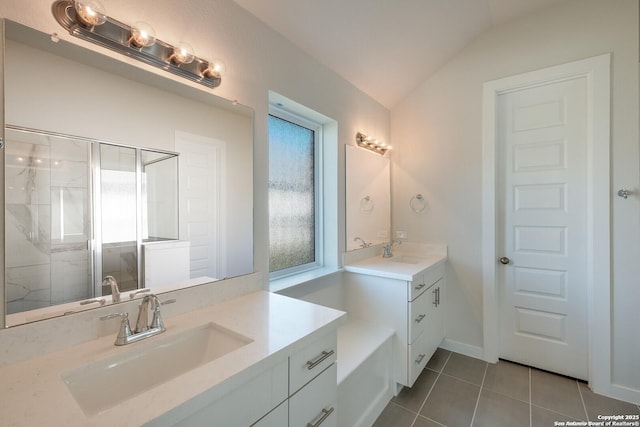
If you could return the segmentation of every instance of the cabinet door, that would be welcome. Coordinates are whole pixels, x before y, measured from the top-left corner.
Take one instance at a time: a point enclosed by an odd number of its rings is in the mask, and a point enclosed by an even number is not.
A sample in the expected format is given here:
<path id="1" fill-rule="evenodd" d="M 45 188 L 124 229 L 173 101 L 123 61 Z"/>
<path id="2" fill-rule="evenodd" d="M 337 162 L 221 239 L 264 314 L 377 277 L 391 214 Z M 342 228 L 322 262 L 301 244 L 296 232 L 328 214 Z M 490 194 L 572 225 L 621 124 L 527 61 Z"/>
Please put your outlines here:
<path id="1" fill-rule="evenodd" d="M 429 357 L 433 354 L 440 345 L 444 336 L 444 309 L 442 303 L 443 303 L 444 285 L 444 279 L 440 279 L 430 288 L 428 296 L 431 302 L 427 316 L 429 320 L 425 334 L 428 340 L 426 351 L 430 352 Z"/>
<path id="2" fill-rule="evenodd" d="M 337 427 L 337 369 L 336 364 L 333 364 L 312 381 L 306 385 L 289 399 L 289 427 Z"/>
<path id="3" fill-rule="evenodd" d="M 327 335 L 308 345 L 303 349 L 291 355 L 290 360 L 289 394 L 293 394 L 325 369 L 336 361 L 337 353 L 337 333 L 335 331 Z"/>
<path id="4" fill-rule="evenodd" d="M 431 298 L 430 311 L 428 315 L 430 320 L 427 325 L 427 333 L 429 337 L 429 347 L 436 348 L 440 345 L 444 337 L 445 332 L 444 327 L 444 288 L 445 280 L 440 278 L 430 289 L 430 295 L 427 295 Z"/>

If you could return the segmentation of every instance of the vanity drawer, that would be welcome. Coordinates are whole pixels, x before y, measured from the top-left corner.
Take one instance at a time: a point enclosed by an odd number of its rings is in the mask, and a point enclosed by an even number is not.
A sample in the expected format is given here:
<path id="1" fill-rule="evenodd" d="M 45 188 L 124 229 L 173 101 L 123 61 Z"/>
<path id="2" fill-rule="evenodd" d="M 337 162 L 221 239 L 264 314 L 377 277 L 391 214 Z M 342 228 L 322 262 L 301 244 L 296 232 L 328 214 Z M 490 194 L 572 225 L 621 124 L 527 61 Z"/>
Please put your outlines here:
<path id="1" fill-rule="evenodd" d="M 408 386 L 412 386 L 425 367 L 432 354 L 428 348 L 428 338 L 426 334 L 422 334 L 411 344 L 409 345 L 408 358 L 408 373 L 407 371 Z"/>
<path id="2" fill-rule="evenodd" d="M 419 296 L 440 279 L 444 276 L 445 271 L 444 263 L 436 266 L 428 268 L 423 272 L 415 277 L 414 281 L 409 282 L 408 301 L 412 301 Z"/>
<path id="3" fill-rule="evenodd" d="M 289 373 L 289 394 L 291 395 L 322 372 L 329 366 L 335 362 L 337 358 L 337 332 L 335 331 L 320 338 L 303 349 L 295 353 L 290 356 Z"/>
<path id="4" fill-rule="evenodd" d="M 432 317 L 432 304 L 435 300 L 434 287 L 432 286 L 418 297 L 409 303 L 408 318 L 409 340 L 409 344 L 414 342 L 428 327 L 429 322 L 433 321 Z"/>
<path id="5" fill-rule="evenodd" d="M 306 385 L 289 399 L 289 427 L 306 427 L 310 426 L 327 427 L 337 427 L 337 365 L 334 363 L 311 382 Z"/>

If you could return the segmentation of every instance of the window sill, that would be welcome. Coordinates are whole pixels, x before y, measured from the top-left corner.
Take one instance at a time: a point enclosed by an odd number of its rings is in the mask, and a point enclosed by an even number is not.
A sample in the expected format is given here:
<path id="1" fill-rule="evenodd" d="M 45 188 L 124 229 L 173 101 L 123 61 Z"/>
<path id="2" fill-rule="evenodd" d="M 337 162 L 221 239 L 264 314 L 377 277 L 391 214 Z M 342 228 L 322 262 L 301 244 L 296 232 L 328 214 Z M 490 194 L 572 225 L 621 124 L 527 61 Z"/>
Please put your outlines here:
<path id="1" fill-rule="evenodd" d="M 269 292 L 277 292 L 289 288 L 304 284 L 304 283 L 339 272 L 343 271 L 343 269 L 339 269 L 326 267 L 323 267 L 275 279 L 270 280 L 269 285 Z"/>

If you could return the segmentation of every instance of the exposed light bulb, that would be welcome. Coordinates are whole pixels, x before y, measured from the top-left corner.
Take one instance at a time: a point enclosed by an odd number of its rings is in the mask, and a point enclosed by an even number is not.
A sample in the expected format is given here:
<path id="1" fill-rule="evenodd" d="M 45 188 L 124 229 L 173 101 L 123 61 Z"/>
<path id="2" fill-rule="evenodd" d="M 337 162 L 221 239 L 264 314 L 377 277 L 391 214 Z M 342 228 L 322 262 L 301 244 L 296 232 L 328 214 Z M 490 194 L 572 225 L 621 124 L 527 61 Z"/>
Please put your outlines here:
<path id="1" fill-rule="evenodd" d="M 104 6 L 97 0 L 83 0 L 81 1 L 75 1 L 74 6 L 78 19 L 84 24 L 88 26 L 97 26 L 106 22 L 106 15 Z"/>
<path id="2" fill-rule="evenodd" d="M 210 78 L 220 78 L 226 74 L 226 64 L 222 60 L 218 59 L 214 59 L 213 61 L 209 62 L 208 66 L 203 70 L 203 75 Z"/>
<path id="3" fill-rule="evenodd" d="M 182 64 L 187 64 L 191 63 L 194 59 L 194 50 L 190 44 L 182 42 L 174 48 L 174 52 L 170 58 L 171 62 L 179 65 Z"/>
<path id="4" fill-rule="evenodd" d="M 152 46 L 156 41 L 156 35 L 154 30 L 148 23 L 142 22 L 137 22 L 132 26 L 131 31 L 131 36 L 129 40 L 129 43 L 134 46 L 139 48 Z"/>

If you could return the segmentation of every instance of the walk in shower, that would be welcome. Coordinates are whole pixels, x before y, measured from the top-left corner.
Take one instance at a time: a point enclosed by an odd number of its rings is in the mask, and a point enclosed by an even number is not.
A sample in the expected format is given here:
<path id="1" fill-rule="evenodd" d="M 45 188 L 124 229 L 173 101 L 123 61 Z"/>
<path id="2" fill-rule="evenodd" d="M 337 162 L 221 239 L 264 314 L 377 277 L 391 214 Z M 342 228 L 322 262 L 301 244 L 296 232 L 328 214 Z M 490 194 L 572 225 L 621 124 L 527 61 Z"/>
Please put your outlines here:
<path id="1" fill-rule="evenodd" d="M 5 133 L 5 216 L 6 238 L 6 305 L 8 314 L 109 295 L 112 288 L 102 285 L 102 278 L 109 275 L 117 279 L 121 292 L 143 288 L 142 247 L 146 242 L 178 240 L 178 155 L 174 153 L 124 146 L 72 136 L 8 126 Z"/>

